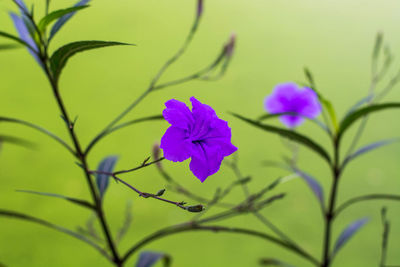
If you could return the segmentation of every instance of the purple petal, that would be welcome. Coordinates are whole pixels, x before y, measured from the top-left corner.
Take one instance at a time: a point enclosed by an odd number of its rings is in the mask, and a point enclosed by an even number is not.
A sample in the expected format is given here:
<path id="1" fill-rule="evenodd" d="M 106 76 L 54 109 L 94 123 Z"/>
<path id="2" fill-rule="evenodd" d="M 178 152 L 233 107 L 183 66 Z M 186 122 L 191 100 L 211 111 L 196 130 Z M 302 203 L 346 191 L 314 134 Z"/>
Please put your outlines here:
<path id="1" fill-rule="evenodd" d="M 285 115 L 280 117 L 280 121 L 284 124 L 289 128 L 294 128 L 300 125 L 304 122 L 305 119 L 300 116 Z"/>
<path id="2" fill-rule="evenodd" d="M 195 142 L 192 157 L 190 164 L 190 169 L 197 178 L 202 182 L 203 182 L 211 175 L 215 173 L 219 170 L 223 157 L 219 151 L 218 147 L 210 145 L 205 142 Z"/>
<path id="3" fill-rule="evenodd" d="M 303 122 L 305 117 L 312 119 L 316 117 L 320 114 L 321 110 L 321 106 L 318 100 L 317 94 L 311 89 L 306 87 L 302 88 L 298 87 L 295 83 L 290 82 L 277 85 L 274 89 L 273 93 L 265 99 L 264 105 L 266 110 L 270 113 L 278 113 L 291 112 L 300 114 L 302 116 L 289 115 L 285 115 L 280 118 L 281 122 L 285 124 L 288 128 L 293 128 L 299 125 Z"/>
<path id="4" fill-rule="evenodd" d="M 236 151 L 237 149 L 236 147 L 232 145 L 231 140 L 231 128 L 229 127 L 227 122 L 218 118 L 214 119 L 211 125 L 211 129 L 204 138 L 204 142 L 206 142 L 210 146 L 218 146 L 220 149 L 221 153 L 224 157 L 230 155 Z"/>
<path id="5" fill-rule="evenodd" d="M 190 130 L 192 122 L 194 121 L 190 110 L 186 105 L 185 103 L 178 101 L 174 99 L 171 99 L 165 103 L 166 109 L 164 109 L 163 114 L 164 117 L 172 126 L 183 129 Z"/>
<path id="6" fill-rule="evenodd" d="M 167 129 L 167 130 L 161 140 L 160 148 L 163 149 L 164 157 L 169 160 L 176 162 L 180 162 L 185 160 L 190 157 L 192 144 L 187 138 L 187 131 L 183 129 L 172 126 Z"/>
<path id="7" fill-rule="evenodd" d="M 317 94 L 311 89 L 306 87 L 305 87 L 298 93 L 298 101 L 302 103 L 302 105 L 298 110 L 300 114 L 307 117 L 312 119 L 318 116 L 321 112 L 321 106 L 319 102 Z"/>
<path id="8" fill-rule="evenodd" d="M 288 110 L 290 109 L 295 95 L 297 90 L 297 85 L 294 83 L 284 83 L 282 84 L 278 84 L 274 89 L 271 95 L 266 98 L 265 101 L 265 109 L 270 113 L 280 113 L 284 112 L 293 111 L 294 110 Z"/>
<path id="9" fill-rule="evenodd" d="M 213 123 L 214 119 L 218 119 L 214 110 L 209 106 L 205 104 L 203 104 L 195 98 L 191 96 L 190 100 L 192 103 L 192 112 L 194 120 L 194 126 L 191 132 L 191 136 L 193 140 L 198 140 L 202 138 L 207 135 L 211 128 L 211 124 Z"/>
<path id="10" fill-rule="evenodd" d="M 228 156 L 232 154 L 238 150 L 238 148 L 232 144 L 230 139 L 226 138 L 212 138 L 202 141 L 206 143 L 208 147 L 214 147 L 218 148 L 220 154 L 224 157 Z"/>

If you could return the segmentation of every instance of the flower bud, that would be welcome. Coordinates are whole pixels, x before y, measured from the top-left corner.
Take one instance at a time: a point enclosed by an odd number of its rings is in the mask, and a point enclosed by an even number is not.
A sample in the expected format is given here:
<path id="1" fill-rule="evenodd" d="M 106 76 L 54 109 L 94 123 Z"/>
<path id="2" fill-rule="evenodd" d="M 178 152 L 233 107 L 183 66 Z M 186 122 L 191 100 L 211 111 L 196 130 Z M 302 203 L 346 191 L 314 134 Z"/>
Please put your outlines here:
<path id="1" fill-rule="evenodd" d="M 159 160 L 160 158 L 160 153 L 161 151 L 159 143 L 155 143 L 153 146 L 152 153 L 153 151 L 153 156 L 154 160 Z M 156 162 L 156 166 L 161 169 L 162 167 L 160 160 L 159 162 Z"/>
<path id="2" fill-rule="evenodd" d="M 161 196 L 165 193 L 166 189 L 163 189 L 159 190 L 156 194 L 156 196 Z"/>
<path id="3" fill-rule="evenodd" d="M 225 53 L 228 58 L 230 58 L 232 55 L 234 51 L 236 40 L 236 34 L 234 33 L 232 33 L 229 41 L 225 46 Z"/>
<path id="4" fill-rule="evenodd" d="M 204 210 L 204 206 L 200 204 L 201 205 L 189 206 L 185 208 L 190 212 L 200 212 Z"/>
<path id="5" fill-rule="evenodd" d="M 198 0 L 197 11 L 197 16 L 198 18 L 202 15 L 203 11 L 203 2 L 205 1 L 201 0 Z"/>

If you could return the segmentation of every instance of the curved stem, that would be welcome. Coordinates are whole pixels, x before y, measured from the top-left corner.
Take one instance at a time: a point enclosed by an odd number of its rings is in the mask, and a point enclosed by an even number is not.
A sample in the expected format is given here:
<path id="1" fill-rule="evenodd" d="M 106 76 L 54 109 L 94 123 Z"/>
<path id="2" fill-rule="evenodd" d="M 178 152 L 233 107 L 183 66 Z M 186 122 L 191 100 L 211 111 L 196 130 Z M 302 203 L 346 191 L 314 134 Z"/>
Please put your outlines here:
<path id="1" fill-rule="evenodd" d="M 76 151 L 75 152 L 81 163 L 83 168 L 85 177 L 95 206 L 96 213 L 98 217 L 107 242 L 109 248 L 112 254 L 113 260 L 116 266 L 122 266 L 119 255 L 112 237 L 107 223 L 104 214 L 100 199 L 97 193 L 96 189 L 92 180 L 89 172 L 89 168 L 86 157 L 82 149 L 78 138 L 76 135 L 68 113 L 66 109 L 59 91 L 58 85 L 56 81 L 54 80 L 46 60 L 43 61 L 44 68 L 49 81 L 54 95 L 62 115 L 68 124 L 67 127 L 68 132 L 73 142 Z"/>
<path id="2" fill-rule="evenodd" d="M 44 128 L 29 122 L 18 119 L 6 117 L 0 117 L 0 122 L 4 121 L 5 122 L 18 123 L 27 126 L 45 134 L 59 143 L 63 146 L 70 152 L 75 156 L 76 156 L 76 154 L 74 150 L 63 140 L 59 137 L 51 132 L 45 129 Z"/>
<path id="3" fill-rule="evenodd" d="M 306 259 L 312 263 L 316 266 L 318 266 L 318 261 L 311 256 L 284 242 L 270 235 L 260 232 L 248 229 L 240 228 L 233 228 L 221 226 L 204 226 L 194 223 L 188 223 L 165 228 L 158 231 L 146 237 L 130 248 L 122 258 L 122 261 L 125 261 L 136 252 L 141 248 L 149 243 L 159 239 L 163 237 L 179 233 L 187 232 L 192 231 L 210 231 L 215 233 L 222 232 L 241 234 L 245 234 L 263 239 L 273 243 L 293 252 Z"/>
<path id="4" fill-rule="evenodd" d="M 84 242 L 97 250 L 105 257 L 109 260 L 112 261 L 112 260 L 105 250 L 97 244 L 92 241 L 84 236 L 78 234 L 68 229 L 54 224 L 39 218 L 24 214 L 17 212 L 6 210 L 2 210 L 1 208 L 0 212 L 0 216 L 3 216 L 26 221 L 31 222 L 59 231 Z"/>
<path id="5" fill-rule="evenodd" d="M 157 83 L 166 70 L 175 62 L 179 59 L 180 56 L 184 53 L 191 42 L 197 30 L 201 17 L 197 16 L 192 27 L 190 32 L 181 48 L 179 49 L 177 53 L 170 58 L 160 69 L 156 75 L 152 80 L 150 84 L 146 90 L 133 102 L 105 127 L 94 139 L 100 139 L 116 124 L 122 119 L 144 99 L 149 93 L 153 91 Z"/>
<path id="6" fill-rule="evenodd" d="M 347 208 L 357 203 L 365 201 L 376 200 L 387 200 L 400 201 L 400 195 L 380 194 L 368 194 L 370 195 L 365 195 L 353 198 L 346 201 L 337 208 L 334 214 L 335 219 L 339 214 L 340 213 Z"/>
<path id="7" fill-rule="evenodd" d="M 101 139 L 118 130 L 137 123 L 143 122 L 163 119 L 163 115 L 153 115 L 155 116 L 150 116 L 142 118 L 132 120 L 118 125 L 104 132 L 103 132 L 94 138 L 89 144 L 85 150 L 85 154 L 88 155 L 91 150 Z"/>

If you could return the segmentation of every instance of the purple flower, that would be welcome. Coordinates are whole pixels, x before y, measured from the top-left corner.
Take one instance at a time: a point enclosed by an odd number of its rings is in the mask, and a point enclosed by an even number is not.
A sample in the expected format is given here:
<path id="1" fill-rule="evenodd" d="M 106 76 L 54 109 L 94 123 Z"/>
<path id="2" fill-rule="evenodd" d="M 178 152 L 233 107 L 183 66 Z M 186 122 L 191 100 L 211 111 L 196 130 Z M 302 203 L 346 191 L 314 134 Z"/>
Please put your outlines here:
<path id="1" fill-rule="evenodd" d="M 193 97 L 191 97 L 192 107 L 192 111 L 187 107 L 185 103 L 172 99 L 165 103 L 166 108 L 163 112 L 163 116 L 171 125 L 167 130 L 162 138 L 160 147 L 163 151 L 166 159 L 176 162 L 181 162 L 191 157 L 190 169 L 193 173 L 201 182 L 205 181 L 207 177 L 215 173 L 219 170 L 222 160 L 236 151 L 237 149 L 231 142 L 231 130 L 227 122 L 218 118 L 215 112 L 210 106 L 203 104 Z"/>
<path id="2" fill-rule="evenodd" d="M 277 84 L 270 96 L 266 97 L 264 105 L 266 110 L 270 113 L 279 113 L 292 112 L 300 115 L 301 116 L 291 115 L 282 115 L 280 118 L 281 122 L 291 129 L 299 125 L 303 122 L 305 117 L 312 119 L 316 118 L 321 113 L 321 106 L 319 102 L 317 94 L 311 89 L 307 87 L 300 88 L 298 85 L 292 82 Z"/>

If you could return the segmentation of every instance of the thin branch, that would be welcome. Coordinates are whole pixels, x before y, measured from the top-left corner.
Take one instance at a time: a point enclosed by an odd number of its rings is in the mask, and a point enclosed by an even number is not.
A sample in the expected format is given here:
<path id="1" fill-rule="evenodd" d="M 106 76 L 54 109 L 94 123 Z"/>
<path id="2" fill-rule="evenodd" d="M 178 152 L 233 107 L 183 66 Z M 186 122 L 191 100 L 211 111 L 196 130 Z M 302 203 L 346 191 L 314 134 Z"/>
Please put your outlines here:
<path id="1" fill-rule="evenodd" d="M 163 119 L 163 115 L 153 115 L 155 116 L 150 116 L 142 118 L 131 120 L 127 122 L 118 125 L 106 131 L 102 132 L 98 135 L 90 142 L 85 150 L 85 154 L 88 155 L 89 153 L 96 144 L 103 138 L 116 131 L 121 129 L 138 123 L 156 120 L 160 120 Z"/>
<path id="2" fill-rule="evenodd" d="M 194 193 L 176 181 L 172 176 L 168 174 L 160 164 L 157 164 L 157 169 L 161 175 L 169 184 L 169 188 L 174 191 L 182 194 L 190 199 L 201 203 L 208 204 L 213 200 L 209 199 L 208 199 Z M 222 202 L 218 201 L 220 202 L 214 204 L 217 206 L 224 208 L 231 208 L 235 206 L 234 204 Z"/>
<path id="3" fill-rule="evenodd" d="M 303 252 L 272 236 L 265 233 L 260 232 L 249 229 L 239 228 L 233 228 L 221 226 L 205 226 L 195 223 L 187 223 L 183 224 L 165 228 L 158 231 L 146 237 L 130 248 L 122 258 L 123 261 L 125 261 L 132 255 L 137 251 L 147 244 L 163 237 L 179 233 L 187 232 L 192 231 L 210 231 L 215 233 L 222 232 L 241 234 L 245 234 L 251 236 L 257 237 L 273 243 L 293 252 L 306 259 L 312 263 L 316 266 L 318 266 L 318 261 L 310 255 Z"/>
<path id="4" fill-rule="evenodd" d="M 368 194 L 370 195 L 365 195 L 353 198 L 346 201 L 337 208 L 334 214 L 334 217 L 337 217 L 342 211 L 351 206 L 357 203 L 365 201 L 376 200 L 387 200 L 400 201 L 400 195 L 382 194 Z"/>
<path id="5" fill-rule="evenodd" d="M 82 241 L 94 248 L 98 251 L 105 257 L 112 262 L 113 260 L 108 254 L 105 250 L 95 243 L 85 237 L 74 232 L 66 228 L 53 224 L 42 219 L 37 218 L 32 216 L 12 211 L 4 210 L 0 210 L 0 216 L 10 217 L 11 218 L 18 219 L 35 223 L 45 226 L 66 234 Z"/>
<path id="6" fill-rule="evenodd" d="M 160 69 L 150 83 L 147 89 L 134 101 L 124 110 L 113 120 L 93 139 L 97 139 L 112 128 L 116 124 L 122 119 L 133 109 L 151 92 L 152 92 L 157 83 L 166 70 L 182 56 L 186 50 L 193 39 L 198 27 L 200 20 L 201 16 L 196 16 L 195 20 L 189 33 L 186 39 L 180 49 L 168 60 L 165 63 Z"/>
<path id="7" fill-rule="evenodd" d="M 66 142 L 56 135 L 42 127 L 27 121 L 22 120 L 13 118 L 5 117 L 0 117 L 0 122 L 5 122 L 16 123 L 27 126 L 40 132 L 48 136 L 63 146 L 76 157 L 76 153 L 72 148 L 71 146 L 66 143 Z"/>

